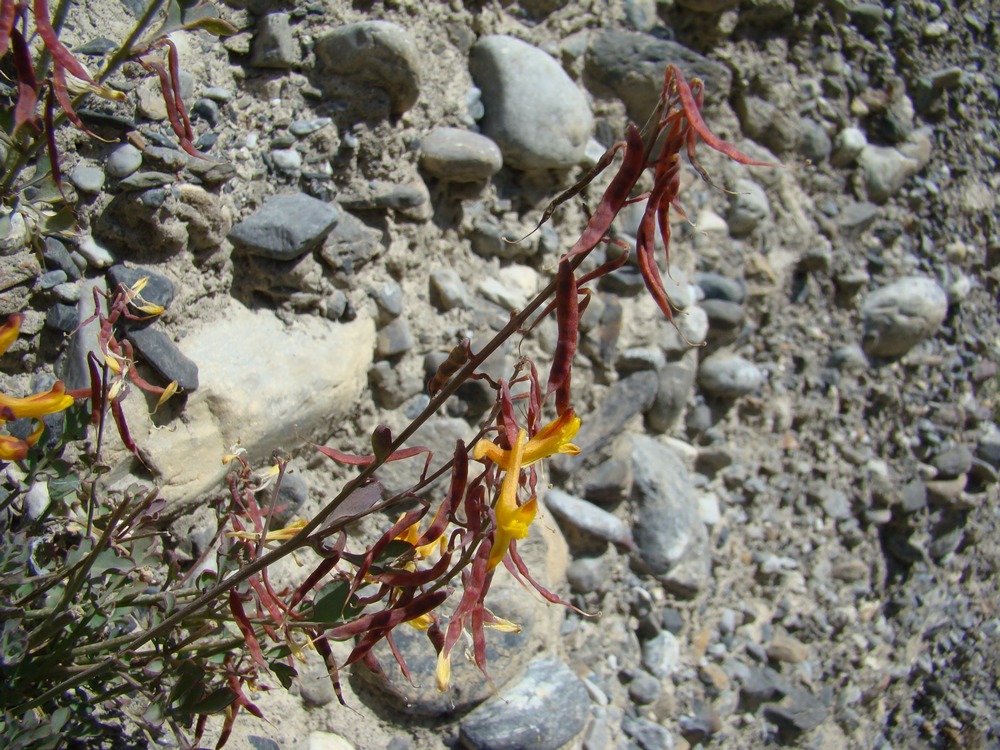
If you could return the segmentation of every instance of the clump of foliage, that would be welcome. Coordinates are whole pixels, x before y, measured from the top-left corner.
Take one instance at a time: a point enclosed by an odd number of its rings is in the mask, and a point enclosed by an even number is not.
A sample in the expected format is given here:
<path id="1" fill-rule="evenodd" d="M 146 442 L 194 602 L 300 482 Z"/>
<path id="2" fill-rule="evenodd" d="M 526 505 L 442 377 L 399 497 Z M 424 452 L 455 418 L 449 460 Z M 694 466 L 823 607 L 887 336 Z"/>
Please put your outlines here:
<path id="1" fill-rule="evenodd" d="M 711 134 L 701 117 L 703 83 L 686 81 L 677 67 L 669 65 L 658 107 L 643 132 L 633 125 L 590 173 L 548 206 L 542 223 L 621 157 L 579 240 L 561 257 L 555 279 L 476 352 L 467 341 L 457 348 L 430 384 L 430 404 L 396 437 L 383 425 L 372 430 L 370 455 L 355 455 L 331 446 L 315 446 L 322 455 L 359 471 L 315 517 L 275 529 L 274 517 L 288 458 L 278 455 L 271 467 L 259 473 L 239 450 L 231 454 L 227 491 L 215 507 L 222 524 L 201 560 L 183 569 L 170 554 L 157 518 L 164 508 L 153 491 L 137 488 L 115 497 L 102 492 L 99 456 L 68 467 L 60 454 L 79 431 L 69 428 L 55 447 L 17 459 L 20 479 L 7 478 L 0 557 L 0 606 L 6 614 L 0 641 L 0 736 L 8 746 L 56 746 L 52 725 L 67 737 L 90 738 L 129 727 L 154 739 L 169 729 L 184 748 L 200 744 L 210 714 L 225 716 L 217 747 L 223 746 L 240 711 L 260 716 L 252 692 L 292 683 L 305 650 L 321 654 L 340 700 L 340 669 L 356 663 L 381 671 L 372 648 L 385 640 L 404 676 L 410 673 L 392 638 L 397 627 L 422 629 L 437 657 L 437 687 L 448 689 L 456 645 L 467 634 L 475 664 L 487 675 L 487 629 L 518 629 L 492 612 L 486 600 L 499 567 L 552 602 L 563 602 L 536 581 L 517 549 L 529 534 L 538 504 L 538 466 L 549 457 L 579 452 L 573 441 L 582 425 L 573 407 L 572 368 L 578 344 L 579 320 L 589 300 L 590 284 L 623 264 L 630 248 L 586 274 L 578 268 L 609 236 L 612 222 L 629 202 L 645 201 L 635 251 L 646 287 L 669 321 L 674 316 L 655 257 L 656 229 L 669 249 L 671 209 L 678 210 L 682 154 L 708 180 L 695 154 L 700 142 L 743 164 L 761 164 Z M 130 354 L 118 343 L 117 327 L 138 299 L 134 289 L 119 289 L 101 323 L 101 355 L 92 360 L 93 389 L 73 396 L 89 400 L 89 414 L 80 406 L 66 410 L 69 427 L 97 423 L 99 435 L 109 408 L 127 445 L 131 442 L 114 406 L 123 395 Z M 477 435 L 457 443 L 443 464 L 408 440 L 465 382 L 483 378 L 494 393 L 494 407 Z M 491 353 L 554 313 L 559 340 L 546 378 L 525 358 L 507 378 L 493 380 L 480 370 Z M 386 462 L 423 459 L 423 474 L 415 485 L 388 497 L 376 474 Z M 373 542 L 352 539 L 348 524 L 373 513 L 406 508 Z M 294 553 L 303 567 L 300 581 L 276 588 L 268 576 L 272 564 Z M 44 480 L 52 501 L 44 513 L 32 511 L 30 492 Z M 423 499 L 424 491 L 439 477 L 447 477 L 448 490 L 436 503 Z M 332 643 L 352 643 L 349 657 L 337 663 Z M 637 185 L 649 172 L 653 189 L 637 195 Z"/>

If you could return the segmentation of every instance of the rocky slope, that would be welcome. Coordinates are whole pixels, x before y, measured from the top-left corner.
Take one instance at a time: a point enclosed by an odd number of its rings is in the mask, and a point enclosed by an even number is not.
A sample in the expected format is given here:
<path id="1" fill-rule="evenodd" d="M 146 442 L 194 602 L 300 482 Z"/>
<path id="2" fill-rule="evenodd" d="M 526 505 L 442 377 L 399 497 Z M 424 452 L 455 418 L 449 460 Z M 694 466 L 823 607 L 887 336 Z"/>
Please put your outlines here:
<path id="1" fill-rule="evenodd" d="M 593 618 L 541 605 L 516 585 L 497 593 L 497 610 L 527 627 L 490 645 L 497 696 L 473 668 L 457 667 L 455 695 L 435 694 L 427 642 L 403 643 L 420 688 L 358 676 L 345 685 L 351 710 L 339 707 L 317 664 L 294 691 L 260 697 L 271 723 L 242 722 L 234 747 L 504 748 L 859 747 L 993 747 L 1000 741 L 997 474 L 1000 467 L 997 185 L 998 11 L 985 1 L 899 4 L 731 0 L 447 3 L 247 0 L 222 8 L 239 33 L 221 43 L 199 33 L 177 35 L 188 101 L 206 163 L 175 149 L 151 81 L 134 78 L 137 105 L 89 116 L 112 141 L 137 130 L 136 144 L 110 145 L 72 134 L 66 169 L 85 206 L 86 234 L 74 245 L 51 241 L 40 265 L 15 252 L 0 259 L 21 280 L 3 293 L 0 314 L 25 309 L 34 339 L 3 388 L 51 371 L 79 385 L 87 337 L 68 335 L 92 306 L 90 289 L 136 269 L 155 278 L 167 312 L 136 346 L 160 377 L 182 380 L 189 394 L 151 421 L 138 398 L 129 412 L 145 465 L 120 461 L 115 477 L 155 480 L 176 508 L 178 543 L 197 552 L 204 518 L 187 512 L 219 487 L 219 457 L 238 440 L 260 459 L 279 446 L 296 454 L 286 493 L 306 516 L 334 494 L 345 476 L 301 446 L 304 438 L 356 450 L 379 421 L 398 429 L 426 403 L 425 379 L 461 337 L 483 340 L 548 279 L 558 257 L 577 237 L 609 174 L 522 243 L 544 206 L 654 106 L 666 62 L 706 81 L 706 119 L 719 135 L 784 169 L 746 168 L 701 151 L 712 186 L 690 169 L 681 198 L 690 221 L 674 225 L 671 286 L 684 339 L 657 313 L 632 265 L 603 280 L 585 315 L 574 402 L 584 421 L 578 459 L 551 462 L 534 554 L 553 585 Z M 417 440 L 447 452 L 457 436 L 469 439 L 490 404 L 472 385 Z M 123 34 L 134 3 L 105 1 L 77 9 L 67 34 L 77 45 Z M 500 376 L 523 354 L 547 366 L 555 327 L 544 325 L 491 364 Z M 639 218 L 626 211 L 615 230 L 628 241 Z"/>

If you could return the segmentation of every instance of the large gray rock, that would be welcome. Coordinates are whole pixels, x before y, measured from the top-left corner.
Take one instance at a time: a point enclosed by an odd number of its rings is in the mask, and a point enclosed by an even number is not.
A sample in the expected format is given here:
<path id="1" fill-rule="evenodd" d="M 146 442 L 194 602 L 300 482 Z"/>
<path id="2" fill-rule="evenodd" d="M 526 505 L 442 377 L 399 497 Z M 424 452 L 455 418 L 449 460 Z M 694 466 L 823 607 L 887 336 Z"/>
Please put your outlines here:
<path id="1" fill-rule="evenodd" d="M 294 194 L 281 194 L 270 197 L 258 211 L 232 228 L 228 238 L 250 254 L 278 260 L 294 260 L 313 248 L 323 240 L 337 221 L 339 211 L 332 205 L 302 193 Z"/>
<path id="2" fill-rule="evenodd" d="M 543 496 L 545 505 L 560 522 L 561 526 L 568 531 L 594 538 L 603 542 L 608 542 L 629 547 L 633 544 L 630 530 L 618 517 L 581 498 L 576 497 L 558 489 L 550 489 Z"/>
<path id="3" fill-rule="evenodd" d="M 302 316 L 289 328 L 268 310 L 250 310 L 232 300 L 223 315 L 211 324 L 192 333 L 177 344 L 181 352 L 198 365 L 199 390 L 189 395 L 184 406 L 185 420 L 173 419 L 169 429 L 159 429 L 149 414 L 148 403 L 142 398 L 127 398 L 124 402 L 127 419 L 146 465 L 162 484 L 161 493 L 170 502 L 196 502 L 204 493 L 215 490 L 228 469 L 220 460 L 239 443 L 255 462 L 268 457 L 275 448 L 289 450 L 301 445 L 304 438 L 326 438 L 327 425 L 352 411 L 365 385 L 376 333 L 371 319 L 360 318 L 349 324 L 333 324 L 318 317 Z"/>
<path id="4" fill-rule="evenodd" d="M 321 82 L 331 76 L 339 76 L 357 84 L 374 86 L 385 91 L 389 98 L 392 114 L 400 114 L 412 108 L 419 96 L 421 79 L 420 68 L 420 55 L 410 34 L 400 26 L 386 21 L 364 21 L 343 26 L 317 39 L 314 47 L 318 62 L 318 71 Z"/>
<path id="5" fill-rule="evenodd" d="M 708 59 L 676 42 L 661 39 L 645 33 L 613 30 L 605 30 L 593 34 L 585 59 L 586 71 L 591 80 L 611 90 L 625 103 L 630 117 L 639 124 L 644 123 L 656 106 L 663 87 L 667 64 L 672 63 L 678 65 L 687 80 L 700 76 L 706 83 L 706 100 L 715 101 L 727 99 L 733 75 L 725 65 Z"/>
<path id="6" fill-rule="evenodd" d="M 587 99 L 556 61 L 542 50 L 515 38 L 501 35 L 485 37 L 474 45 L 470 54 L 470 71 L 477 86 L 481 89 L 485 113 L 481 125 L 483 132 L 498 144 L 507 165 L 519 170 L 566 169 L 581 163 L 593 128 L 593 118 Z"/>
<path id="7" fill-rule="evenodd" d="M 659 579 L 669 588 L 682 595 L 692 595 L 704 588 L 710 577 L 710 556 L 707 533 L 698 513 L 689 473 L 681 458 L 671 449 L 646 436 L 630 436 L 633 471 L 633 499 L 636 505 L 636 517 L 633 527 L 633 534 L 637 548 L 634 558 L 638 565 Z"/>
<path id="8" fill-rule="evenodd" d="M 935 280 L 920 276 L 912 276 L 902 278 L 871 293 L 862 306 L 863 326 L 863 346 L 868 353 L 877 356 L 900 356 L 934 333 L 945 319 L 948 309 L 947 293 Z"/>
<path id="9" fill-rule="evenodd" d="M 556 750 L 563 747 L 584 729 L 589 713 L 590 700 L 585 685 L 565 664 L 546 656 L 531 663 L 520 681 L 468 715 L 460 724 L 460 735 L 463 746 L 472 750 Z"/>

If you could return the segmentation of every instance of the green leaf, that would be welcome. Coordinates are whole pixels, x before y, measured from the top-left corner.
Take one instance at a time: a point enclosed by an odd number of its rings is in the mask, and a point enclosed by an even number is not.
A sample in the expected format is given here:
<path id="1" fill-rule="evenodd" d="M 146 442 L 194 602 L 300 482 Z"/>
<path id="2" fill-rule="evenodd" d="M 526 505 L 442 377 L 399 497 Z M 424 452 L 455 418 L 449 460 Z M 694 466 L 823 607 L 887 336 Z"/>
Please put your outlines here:
<path id="1" fill-rule="evenodd" d="M 350 590 L 350 584 L 346 581 L 337 581 L 323 588 L 316 597 L 313 606 L 313 617 L 317 622 L 336 623 L 344 619 L 348 619 L 360 612 L 362 608 L 347 601 Z"/>
<path id="2" fill-rule="evenodd" d="M 70 717 L 70 710 L 66 707 L 61 707 L 54 711 L 49 718 L 50 727 L 53 733 L 59 733 Z"/>
<path id="3" fill-rule="evenodd" d="M 40 223 L 40 228 L 43 233 L 50 234 L 59 234 L 67 232 L 77 227 L 77 219 L 72 207 L 67 205 L 55 212 L 50 214 L 46 211 Z"/>
<path id="4" fill-rule="evenodd" d="M 203 698 L 189 709 L 192 713 L 209 714 L 221 712 L 234 702 L 237 699 L 238 695 L 227 687 L 216 690 Z"/>
<path id="5" fill-rule="evenodd" d="M 75 473 L 50 479 L 48 483 L 50 498 L 54 501 L 61 501 L 69 495 L 77 495 L 82 489 L 80 478 Z"/>
<path id="6" fill-rule="evenodd" d="M 214 36 L 220 37 L 224 37 L 236 34 L 238 30 L 228 22 L 220 18 L 212 17 L 203 17 L 187 23 L 182 28 L 189 30 L 202 30 Z"/>
<path id="7" fill-rule="evenodd" d="M 269 667 L 272 672 L 286 690 L 290 688 L 294 679 L 297 675 L 297 671 L 293 668 L 282 662 L 273 661 L 269 663 Z"/>
<path id="8" fill-rule="evenodd" d="M 118 556 L 113 549 L 107 549 L 100 553 L 94 561 L 91 567 L 90 574 L 92 578 L 103 577 L 108 571 L 125 572 L 129 571 L 134 568 L 134 564 L 132 560 Z"/>

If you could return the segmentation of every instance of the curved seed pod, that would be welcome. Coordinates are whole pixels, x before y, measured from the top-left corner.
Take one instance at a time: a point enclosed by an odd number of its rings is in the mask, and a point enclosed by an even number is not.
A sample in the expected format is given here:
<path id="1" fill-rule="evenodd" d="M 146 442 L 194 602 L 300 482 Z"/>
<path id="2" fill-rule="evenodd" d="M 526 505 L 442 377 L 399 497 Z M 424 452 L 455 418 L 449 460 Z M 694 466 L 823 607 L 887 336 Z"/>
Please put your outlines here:
<path id="1" fill-rule="evenodd" d="M 560 262 L 557 274 L 556 293 L 558 338 L 547 386 L 547 393 L 557 392 L 557 411 L 561 416 L 569 407 L 569 397 L 572 363 L 577 347 L 579 323 L 579 314 L 577 286 L 572 267 L 568 261 L 564 259 Z"/>

